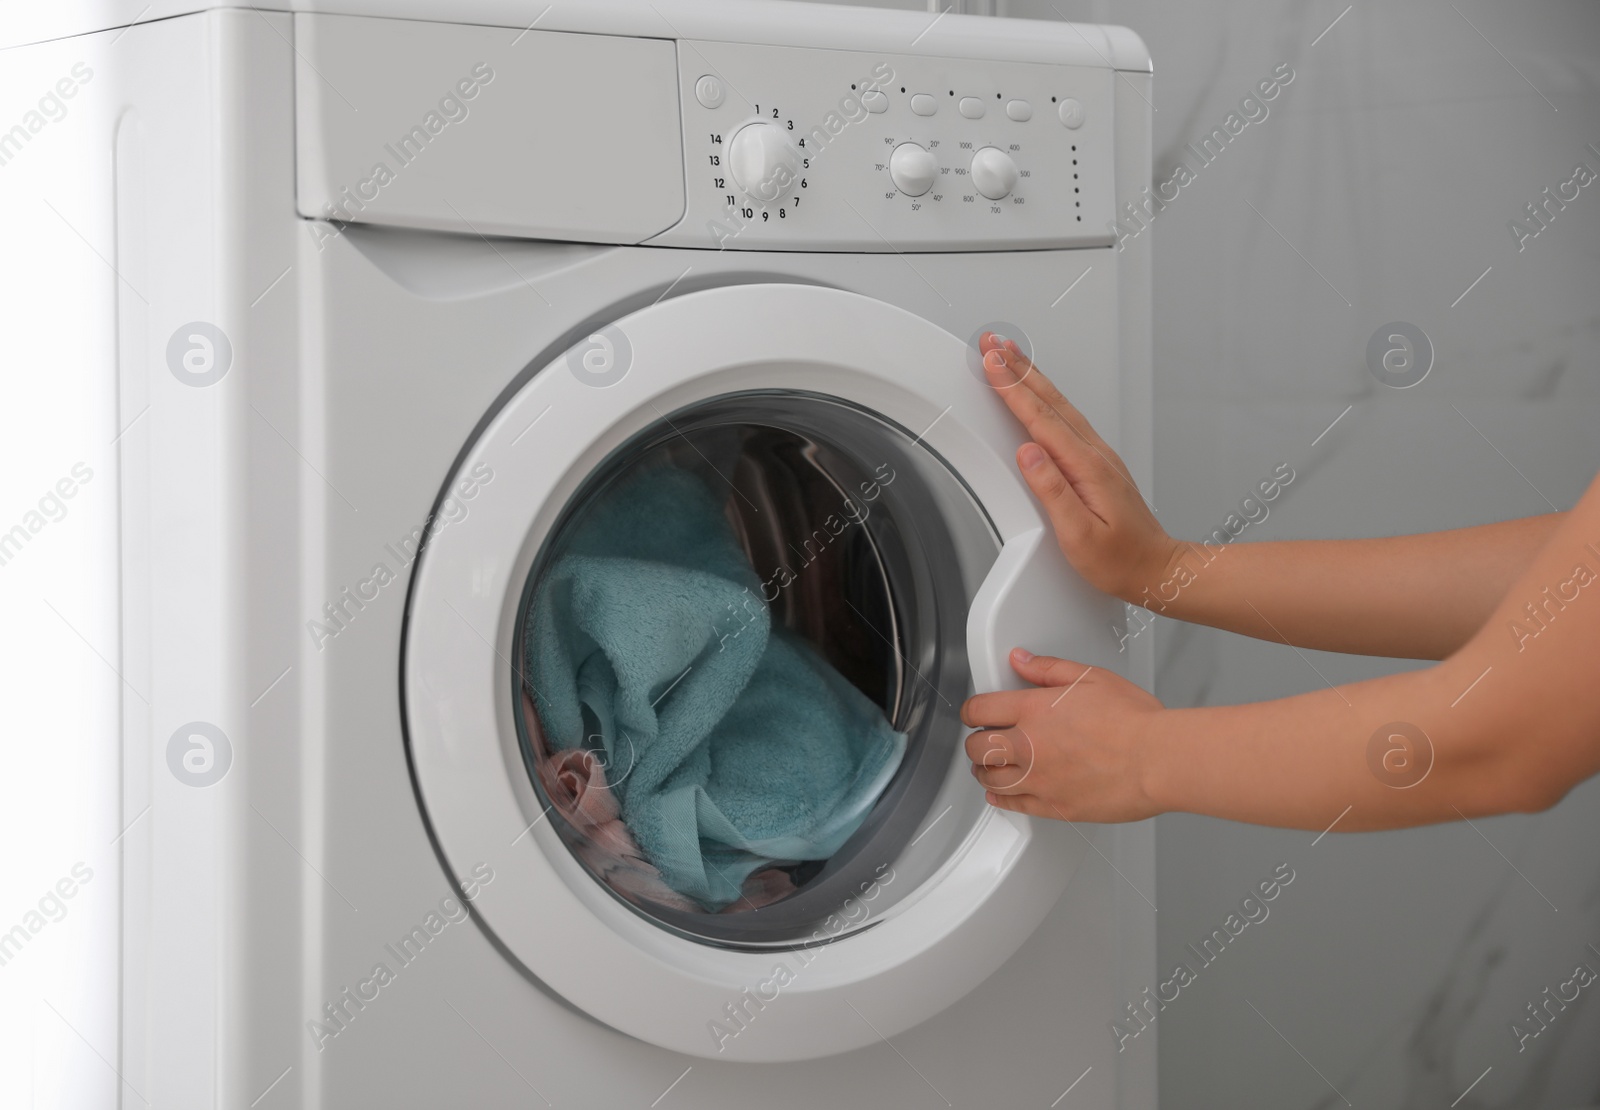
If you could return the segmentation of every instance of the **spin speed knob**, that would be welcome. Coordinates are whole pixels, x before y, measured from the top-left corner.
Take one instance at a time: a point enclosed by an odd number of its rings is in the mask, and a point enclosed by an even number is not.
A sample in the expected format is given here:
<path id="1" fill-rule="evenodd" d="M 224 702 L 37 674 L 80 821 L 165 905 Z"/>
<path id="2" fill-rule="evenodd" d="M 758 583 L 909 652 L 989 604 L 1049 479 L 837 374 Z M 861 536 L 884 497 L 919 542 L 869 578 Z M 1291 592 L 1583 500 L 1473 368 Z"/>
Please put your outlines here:
<path id="1" fill-rule="evenodd" d="M 982 195 L 991 200 L 998 200 L 1008 196 L 1017 183 L 1019 172 L 1015 162 L 1006 152 L 994 147 L 984 147 L 974 154 L 971 162 L 970 173 L 975 187 Z"/>
<path id="2" fill-rule="evenodd" d="M 910 196 L 921 196 L 931 188 L 938 171 L 934 158 L 928 150 L 913 141 L 897 145 L 892 153 L 889 165 L 891 179 L 899 191 Z"/>
<path id="3" fill-rule="evenodd" d="M 729 168 L 736 183 L 742 191 L 756 200 L 768 202 L 785 193 L 799 177 L 800 156 L 780 129 L 769 124 L 753 123 L 741 128 L 732 138 L 729 153 Z"/>

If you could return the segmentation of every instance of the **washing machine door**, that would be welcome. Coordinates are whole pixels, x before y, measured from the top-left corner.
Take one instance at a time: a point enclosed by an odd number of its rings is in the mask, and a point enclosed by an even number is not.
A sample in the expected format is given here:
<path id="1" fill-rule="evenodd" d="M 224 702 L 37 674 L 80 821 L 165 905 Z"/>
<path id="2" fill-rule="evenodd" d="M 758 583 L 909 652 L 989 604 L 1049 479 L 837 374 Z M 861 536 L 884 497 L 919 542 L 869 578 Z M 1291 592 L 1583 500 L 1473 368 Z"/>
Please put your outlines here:
<path id="1" fill-rule="evenodd" d="M 407 740 L 422 804 L 443 858 L 485 926 L 531 977 L 605 1024 L 662 1047 L 718 1060 L 769 1061 L 825 1057 L 891 1037 L 957 1001 L 1012 956 L 1061 896 L 1089 842 L 1083 831 L 990 808 L 969 772 L 958 706 L 971 692 L 1019 685 L 1005 658 L 1016 644 L 1122 670 L 1112 626 L 1120 606 L 1089 589 L 1068 567 L 1012 461 L 1022 433 L 962 342 L 923 319 L 859 295 L 807 286 L 764 284 L 709 290 L 665 301 L 614 322 L 539 368 L 483 426 L 446 485 L 411 586 L 402 669 Z M 779 679 L 733 741 L 726 737 L 728 687 L 781 647 L 806 680 Z M 715 754 L 681 754 L 665 774 L 647 744 L 681 743 L 694 716 L 722 718 Z M 837 789 L 840 732 L 886 745 Z M 731 850 L 717 831 L 733 811 L 766 831 Z M 833 745 L 786 747 L 808 729 Z M 667 811 L 689 818 L 662 843 Z M 727 580 L 745 585 L 731 603 L 711 570 Z M 746 758 L 763 743 L 771 760 Z"/>

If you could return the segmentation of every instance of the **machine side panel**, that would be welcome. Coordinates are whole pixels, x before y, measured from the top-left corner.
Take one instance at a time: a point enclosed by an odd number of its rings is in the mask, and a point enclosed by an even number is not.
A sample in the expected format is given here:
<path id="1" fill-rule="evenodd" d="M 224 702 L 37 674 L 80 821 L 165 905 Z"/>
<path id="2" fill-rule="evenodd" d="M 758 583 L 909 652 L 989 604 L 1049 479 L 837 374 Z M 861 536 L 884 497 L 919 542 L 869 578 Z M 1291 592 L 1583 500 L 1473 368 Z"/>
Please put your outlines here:
<path id="1" fill-rule="evenodd" d="M 1153 481 L 1152 235 L 1128 235 L 1126 225 L 1118 235 L 1117 276 L 1120 420 L 1119 451 L 1144 495 L 1159 507 Z M 1112 856 L 1123 878 L 1114 888 L 1117 911 L 1117 983 L 1123 1003 L 1131 1002 L 1156 985 L 1156 918 L 1150 902 L 1156 892 L 1154 819 L 1115 827 Z M 1119 202 L 1139 201 L 1152 178 L 1153 78 L 1148 74 L 1121 74 L 1115 86 L 1116 134 L 1116 196 Z M 1138 1045 L 1117 1056 L 1116 1110 L 1154 1110 L 1157 1104 L 1157 1054 L 1159 1030 L 1153 1023 Z M 1146 689 L 1154 691 L 1156 633 L 1127 611 L 1122 641 L 1129 655 L 1129 677 Z M 1147 623 L 1155 618 L 1140 613 L 1136 615 Z"/>

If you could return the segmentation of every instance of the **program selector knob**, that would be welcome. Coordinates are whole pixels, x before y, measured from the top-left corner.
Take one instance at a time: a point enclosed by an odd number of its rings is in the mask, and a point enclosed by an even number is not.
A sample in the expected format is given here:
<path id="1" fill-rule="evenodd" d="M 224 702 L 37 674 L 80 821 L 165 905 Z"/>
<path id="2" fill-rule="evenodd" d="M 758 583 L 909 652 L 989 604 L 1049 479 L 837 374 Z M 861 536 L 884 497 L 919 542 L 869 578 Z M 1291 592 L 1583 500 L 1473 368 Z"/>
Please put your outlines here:
<path id="1" fill-rule="evenodd" d="M 977 190 L 989 200 L 999 200 L 1009 195 L 1018 180 L 1019 172 L 1015 162 L 1006 152 L 994 147 L 984 147 L 973 155 L 970 168 L 971 177 Z"/>
<path id="2" fill-rule="evenodd" d="M 930 189 L 937 175 L 937 166 L 933 156 L 927 149 L 914 142 L 906 142 L 897 146 L 892 153 L 889 168 L 892 181 L 899 191 L 910 196 L 921 196 Z"/>
<path id="3" fill-rule="evenodd" d="M 742 128 L 733 136 L 729 151 L 729 167 L 736 183 L 742 191 L 756 200 L 768 202 L 785 193 L 800 176 L 800 156 L 780 129 L 769 124 L 753 123 Z"/>

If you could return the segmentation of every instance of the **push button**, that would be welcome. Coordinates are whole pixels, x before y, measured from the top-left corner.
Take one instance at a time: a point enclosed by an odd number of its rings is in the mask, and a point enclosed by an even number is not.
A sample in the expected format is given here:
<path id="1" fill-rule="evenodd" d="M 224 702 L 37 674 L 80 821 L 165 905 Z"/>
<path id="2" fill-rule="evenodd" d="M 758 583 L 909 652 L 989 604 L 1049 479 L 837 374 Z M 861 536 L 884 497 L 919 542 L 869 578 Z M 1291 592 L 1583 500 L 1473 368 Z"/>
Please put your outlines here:
<path id="1" fill-rule="evenodd" d="M 695 89 L 696 98 L 705 108 L 712 109 L 719 107 L 724 101 L 725 93 L 723 84 L 717 76 L 707 74 L 701 77 L 696 84 Z"/>
<path id="2" fill-rule="evenodd" d="M 1059 117 L 1063 125 L 1070 129 L 1076 130 L 1083 125 L 1085 118 L 1084 108 L 1078 100 L 1072 98 L 1068 98 L 1061 101 L 1058 110 Z"/>
<path id="3" fill-rule="evenodd" d="M 980 99 L 975 97 L 963 97 L 959 102 L 958 108 L 961 115 L 969 119 L 978 119 L 984 117 L 986 104 Z"/>
<path id="4" fill-rule="evenodd" d="M 861 95 L 861 103 L 870 113 L 879 114 L 886 112 L 889 105 L 888 97 L 880 90 L 869 90 Z"/>
<path id="5" fill-rule="evenodd" d="M 1027 100 L 1010 100 L 1006 106 L 1006 113 L 1011 120 L 1019 122 L 1025 122 L 1031 119 L 1032 111 L 1031 105 Z"/>
<path id="6" fill-rule="evenodd" d="M 933 116 L 937 110 L 938 100 L 930 94 L 920 93 L 912 96 L 910 103 L 912 111 L 919 116 Z"/>

